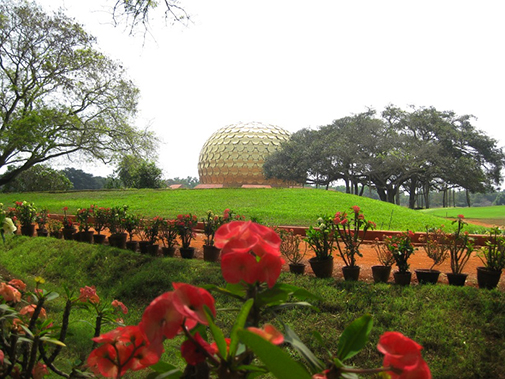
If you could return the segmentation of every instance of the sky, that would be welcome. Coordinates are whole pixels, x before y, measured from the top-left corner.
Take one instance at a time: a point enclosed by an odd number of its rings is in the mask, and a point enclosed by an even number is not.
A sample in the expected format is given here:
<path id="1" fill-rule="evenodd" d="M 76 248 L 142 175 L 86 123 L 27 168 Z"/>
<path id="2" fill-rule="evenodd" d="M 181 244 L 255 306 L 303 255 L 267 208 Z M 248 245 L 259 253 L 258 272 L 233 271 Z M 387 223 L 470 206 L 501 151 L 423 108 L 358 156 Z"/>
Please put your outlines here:
<path id="1" fill-rule="evenodd" d="M 97 48 L 111 58 L 121 61 L 129 76 L 140 90 L 139 115 L 135 122 L 138 127 L 148 126 L 162 139 L 156 164 L 163 169 L 165 178 L 198 176 L 198 157 L 203 144 L 219 128 L 239 122 L 256 121 L 279 126 L 290 132 L 329 124 L 336 119 L 365 111 L 369 107 L 381 112 L 389 103 L 405 109 L 410 106 L 433 106 L 439 110 L 453 110 L 457 115 L 470 114 L 476 117 L 475 126 L 498 141 L 498 146 L 505 147 L 505 131 L 502 108 L 505 98 L 505 55 L 504 51 L 505 27 L 502 18 L 505 7 L 501 0 L 474 1 L 434 0 L 416 1 L 394 0 L 313 0 L 309 1 L 289 0 L 181 0 L 181 4 L 193 19 L 187 26 L 165 24 L 161 9 L 152 13 L 149 33 L 131 36 L 125 25 L 114 27 L 110 10 L 115 0 L 37 0 L 47 10 L 61 8 L 97 38 Z M 79 168 L 95 175 L 109 175 L 114 167 L 87 165 Z"/>

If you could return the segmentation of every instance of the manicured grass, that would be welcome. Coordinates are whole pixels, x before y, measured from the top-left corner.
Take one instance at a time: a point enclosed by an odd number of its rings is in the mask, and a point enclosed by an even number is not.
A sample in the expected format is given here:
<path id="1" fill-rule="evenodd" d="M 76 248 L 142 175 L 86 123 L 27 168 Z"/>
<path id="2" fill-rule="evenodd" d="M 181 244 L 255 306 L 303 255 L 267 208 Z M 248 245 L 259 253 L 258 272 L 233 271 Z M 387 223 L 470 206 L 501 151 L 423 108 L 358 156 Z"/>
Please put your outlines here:
<path id="1" fill-rule="evenodd" d="M 253 217 L 269 225 L 281 225 L 304 226 L 314 225 L 318 215 L 332 215 L 339 211 L 347 211 L 356 204 L 363 209 L 366 218 L 376 223 L 379 230 L 416 231 L 424 231 L 426 226 L 437 227 L 448 222 L 438 217 L 391 204 L 363 197 L 332 191 L 309 189 L 207 189 L 205 190 L 134 190 L 112 191 L 85 191 L 79 192 L 3 194 L 0 199 L 5 205 L 12 205 L 14 201 L 25 200 L 32 202 L 39 207 L 46 207 L 50 213 L 62 213 L 62 208 L 67 206 L 72 214 L 78 208 L 87 207 L 91 204 L 107 207 L 121 205 L 128 205 L 131 212 L 148 217 L 158 216 L 173 217 L 182 213 L 194 213 L 201 219 L 209 209 L 219 214 L 228 208 L 249 218 Z M 481 227 L 472 227 L 467 229 L 470 233 L 481 233 L 485 229 Z"/>
<path id="2" fill-rule="evenodd" d="M 446 285 L 400 287 L 393 285 L 375 285 L 362 282 L 348 283 L 331 279 L 317 279 L 309 276 L 297 277 L 284 272 L 279 280 L 305 288 L 323 298 L 315 304 L 321 312 L 308 308 L 296 308 L 266 316 L 266 320 L 278 325 L 283 322 L 292 327 L 307 344 L 316 351 L 318 356 L 324 357 L 324 351 L 315 342 L 311 333 L 315 330 L 319 331 L 327 341 L 329 351 L 335 352 L 339 335 L 351 321 L 366 313 L 372 314 L 374 325 L 370 340 L 366 348 L 353 359 L 352 363 L 361 367 L 376 367 L 381 365 L 382 359 L 375 346 L 382 332 L 394 330 L 404 333 L 424 346 L 423 355 L 430 367 L 434 378 L 503 378 L 503 363 L 505 359 L 505 294 L 496 290 L 490 291 L 467 287 L 459 288 Z M 32 289 L 35 275 L 42 275 L 48 282 L 48 287 L 56 288 L 64 284 L 75 290 L 84 285 L 95 285 L 103 301 L 121 300 L 131 309 L 125 320 L 127 324 L 138 324 L 143 308 L 159 294 L 172 289 L 171 283 L 181 281 L 196 285 L 211 284 L 224 285 L 219 265 L 196 260 L 189 261 L 176 258 L 154 258 L 114 248 L 46 238 L 18 237 L 8 238 L 7 243 L 0 246 L 0 264 L 15 276 L 26 280 Z M 71 323 L 72 336 L 65 357 L 73 359 L 77 356 L 85 357 L 90 348 L 89 341 L 92 319 L 82 312 L 78 312 Z M 166 353 L 163 360 L 181 365 L 178 348 L 181 342 L 179 338 L 165 343 Z M 220 326 L 230 326 L 236 314 L 232 311 L 218 311 L 217 319 Z M 241 304 L 215 293 L 218 308 L 237 308 Z M 61 311 L 61 303 L 57 302 L 47 308 L 54 317 Z M 144 378 L 146 373 L 139 373 L 135 377 Z"/>
<path id="3" fill-rule="evenodd" d="M 478 207 L 452 208 L 438 208 L 422 210 L 421 213 L 428 214 L 440 217 L 455 218 L 461 214 L 465 216 L 465 218 L 475 219 L 494 220 L 501 222 L 502 225 L 505 224 L 505 205 L 499 206 Z"/>

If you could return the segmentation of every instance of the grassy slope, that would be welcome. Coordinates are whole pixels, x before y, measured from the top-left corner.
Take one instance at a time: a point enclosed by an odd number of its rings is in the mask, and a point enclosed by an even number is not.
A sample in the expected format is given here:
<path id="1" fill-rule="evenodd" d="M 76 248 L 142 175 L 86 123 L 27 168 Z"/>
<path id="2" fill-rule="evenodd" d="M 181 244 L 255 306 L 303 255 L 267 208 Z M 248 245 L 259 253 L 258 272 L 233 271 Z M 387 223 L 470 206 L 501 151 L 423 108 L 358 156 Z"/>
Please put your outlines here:
<path id="1" fill-rule="evenodd" d="M 108 207 L 116 205 L 128 205 L 133 213 L 151 217 L 157 215 L 165 217 L 173 217 L 181 213 L 192 213 L 202 218 L 209 209 L 219 213 L 229 208 L 247 217 L 255 217 L 265 223 L 272 225 L 289 225 L 306 226 L 313 225 L 318 216 L 348 210 L 354 205 L 359 205 L 364 211 L 366 218 L 375 221 L 379 230 L 403 230 L 424 231 L 427 225 L 435 227 L 448 223 L 444 220 L 434 216 L 372 199 L 331 191 L 308 189 L 208 189 L 206 190 L 137 190 L 115 191 L 91 191 L 56 193 L 1 194 L 0 201 L 7 205 L 19 200 L 33 201 L 37 207 L 47 207 L 50 213 L 62 213 L 62 207 L 67 206 L 72 214 L 78 208 L 87 207 L 91 204 Z M 484 231 L 480 226 L 468 230 L 475 233 Z"/>
<path id="2" fill-rule="evenodd" d="M 335 351 L 338 337 L 346 325 L 365 313 L 371 313 L 375 322 L 368 347 L 353 359 L 354 364 L 364 367 L 380 366 L 381 358 L 375 347 L 379 335 L 388 330 L 397 330 L 414 339 L 424 346 L 424 356 L 431 368 L 434 378 L 505 378 L 502 368 L 505 357 L 505 294 L 495 290 L 489 291 L 472 288 L 456 288 L 445 285 L 400 287 L 392 285 L 336 282 L 332 279 L 321 280 L 306 276 L 297 278 L 288 273 L 280 275 L 282 281 L 304 287 L 324 298 L 317 305 L 321 312 L 305 308 L 297 308 L 280 313 L 271 321 L 278 324 L 281 320 L 291 326 L 310 347 L 316 348 L 310 333 L 314 330 L 320 331 L 328 342 L 329 350 Z M 84 285 L 95 285 L 101 298 L 111 300 L 118 297 L 132 310 L 125 320 L 129 324 L 138 323 L 143 308 L 156 296 L 171 289 L 171 282 L 183 281 L 197 285 L 209 283 L 223 285 L 219 265 L 173 258 L 157 259 L 113 248 L 52 239 L 14 237 L 0 248 L 0 264 L 16 276 L 27 280 L 32 284 L 34 275 L 42 275 L 49 283 L 66 284 L 75 290 Z M 72 354 L 89 350 L 89 325 L 85 323 L 72 323 L 73 339 L 69 345 L 78 349 Z M 167 354 L 164 360 L 178 362 L 177 346 L 181 341 L 168 341 L 166 345 Z M 217 308 L 233 308 L 238 304 L 217 294 Z M 221 325 L 231 325 L 235 313 L 219 312 L 218 319 Z M 62 309 L 57 304 L 47 309 L 55 313 Z M 76 319 L 86 319 L 86 314 L 77 313 Z M 319 357 L 324 355 L 323 351 L 317 347 Z"/>

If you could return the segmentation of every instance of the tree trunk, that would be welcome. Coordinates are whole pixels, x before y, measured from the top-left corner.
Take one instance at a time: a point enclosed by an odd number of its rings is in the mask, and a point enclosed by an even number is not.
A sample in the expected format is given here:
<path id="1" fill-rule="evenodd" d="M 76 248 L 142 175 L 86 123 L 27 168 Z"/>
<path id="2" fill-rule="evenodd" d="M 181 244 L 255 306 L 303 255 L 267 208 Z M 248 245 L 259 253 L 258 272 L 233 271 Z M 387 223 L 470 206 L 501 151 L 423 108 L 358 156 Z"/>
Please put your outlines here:
<path id="1" fill-rule="evenodd" d="M 415 208 L 416 198 L 416 194 L 417 180 L 413 178 L 412 178 L 410 182 L 409 191 L 409 209 L 413 209 Z"/>
<path id="2" fill-rule="evenodd" d="M 425 184 L 423 191 L 425 203 L 426 210 L 430 208 L 430 201 L 429 197 L 430 193 L 430 189 L 429 184 Z"/>
<path id="3" fill-rule="evenodd" d="M 465 190 L 466 194 L 465 193 L 466 197 L 466 200 L 468 207 L 471 207 L 471 203 L 470 194 L 468 189 Z"/>

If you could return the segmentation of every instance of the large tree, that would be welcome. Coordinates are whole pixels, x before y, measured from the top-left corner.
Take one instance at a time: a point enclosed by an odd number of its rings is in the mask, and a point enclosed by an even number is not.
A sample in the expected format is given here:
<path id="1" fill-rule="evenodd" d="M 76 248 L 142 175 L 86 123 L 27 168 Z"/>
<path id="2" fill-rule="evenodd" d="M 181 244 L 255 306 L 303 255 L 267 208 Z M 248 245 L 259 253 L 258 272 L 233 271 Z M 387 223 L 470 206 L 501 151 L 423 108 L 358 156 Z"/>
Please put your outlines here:
<path id="1" fill-rule="evenodd" d="M 23 172 L 14 179 L 2 187 L 2 192 L 24 192 L 47 191 L 65 191 L 73 188 L 73 184 L 62 171 L 55 170 L 43 164 L 38 164 Z"/>
<path id="2" fill-rule="evenodd" d="M 34 165 L 57 157 L 79 153 L 82 158 L 97 159 L 108 162 L 125 154 L 141 155 L 152 150 L 156 140 L 148 130 L 139 130 L 132 126 L 132 119 L 136 112 L 138 90 L 126 76 L 120 64 L 109 59 L 94 48 L 95 39 L 77 24 L 60 12 L 48 15 L 33 3 L 11 0 L 3 0 L 0 5 L 0 170 L 10 164 L 15 168 L 0 175 L 0 185 L 7 183 L 21 173 Z"/>

